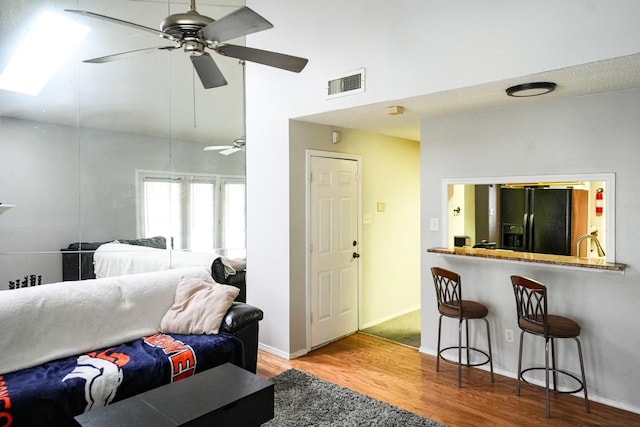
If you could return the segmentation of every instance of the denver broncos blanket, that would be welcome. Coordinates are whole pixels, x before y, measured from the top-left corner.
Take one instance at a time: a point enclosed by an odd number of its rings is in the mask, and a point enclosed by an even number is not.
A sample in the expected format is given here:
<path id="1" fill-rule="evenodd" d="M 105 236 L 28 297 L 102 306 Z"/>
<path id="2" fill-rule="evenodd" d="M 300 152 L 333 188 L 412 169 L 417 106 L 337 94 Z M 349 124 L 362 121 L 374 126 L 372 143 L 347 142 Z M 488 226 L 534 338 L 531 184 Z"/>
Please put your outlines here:
<path id="1" fill-rule="evenodd" d="M 200 335 L 158 334 L 141 338 L 126 344 L 49 362 L 38 366 L 13 372 L 0 376 L 0 426 L 63 426 L 76 425 L 73 417 L 94 408 L 104 406 L 171 382 L 177 381 L 213 367 L 229 362 L 243 367 L 242 343 L 231 335 L 223 333 L 216 335 Z"/>

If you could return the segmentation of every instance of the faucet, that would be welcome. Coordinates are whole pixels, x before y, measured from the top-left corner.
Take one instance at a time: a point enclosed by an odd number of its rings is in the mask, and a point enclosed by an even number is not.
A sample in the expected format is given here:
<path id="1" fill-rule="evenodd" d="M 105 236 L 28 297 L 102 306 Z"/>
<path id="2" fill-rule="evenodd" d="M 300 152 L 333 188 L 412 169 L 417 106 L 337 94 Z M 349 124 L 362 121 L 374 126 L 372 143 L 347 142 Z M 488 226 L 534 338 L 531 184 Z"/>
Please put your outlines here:
<path id="1" fill-rule="evenodd" d="M 599 257 L 601 257 L 605 256 L 605 253 L 596 235 L 597 231 L 594 232 L 594 233 L 582 235 L 577 241 L 576 246 L 576 256 L 580 257 L 579 256 L 580 250 L 580 245 L 583 240 L 592 239 L 594 242 L 596 246 L 597 252 Z"/>

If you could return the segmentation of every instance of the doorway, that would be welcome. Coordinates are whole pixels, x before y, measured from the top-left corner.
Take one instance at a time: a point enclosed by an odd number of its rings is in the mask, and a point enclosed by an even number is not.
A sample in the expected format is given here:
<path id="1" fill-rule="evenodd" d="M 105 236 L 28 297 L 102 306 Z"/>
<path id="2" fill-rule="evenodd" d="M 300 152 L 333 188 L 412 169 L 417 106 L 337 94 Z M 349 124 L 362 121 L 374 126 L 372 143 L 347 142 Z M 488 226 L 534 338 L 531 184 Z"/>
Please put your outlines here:
<path id="1" fill-rule="evenodd" d="M 420 142 L 397 139 L 351 130 L 343 130 L 339 149 L 356 155 L 309 149 L 305 149 L 301 157 L 305 170 L 298 175 L 303 179 L 305 216 L 303 227 L 296 228 L 304 234 L 304 244 L 297 247 L 305 251 L 299 255 L 304 257 L 304 271 L 306 307 L 304 320 L 306 331 L 305 342 L 307 351 L 312 350 L 311 316 L 316 316 L 311 305 L 310 269 L 309 260 L 311 245 L 309 222 L 310 160 L 311 155 L 334 158 L 360 159 L 358 186 L 361 190 L 359 201 L 358 235 L 356 252 L 362 256 L 356 260 L 358 276 L 358 330 L 362 331 L 396 317 L 420 310 L 421 291 L 420 282 L 421 271 L 420 236 Z M 300 130 L 300 138 L 306 136 L 305 123 Z"/>
<path id="2" fill-rule="evenodd" d="M 360 214 L 361 188 L 359 180 L 360 157 L 340 153 L 308 152 L 307 157 L 307 204 L 308 282 L 308 348 L 315 348 L 356 332 L 359 326 L 359 299 L 360 277 L 359 247 L 360 243 Z"/>
<path id="3" fill-rule="evenodd" d="M 421 331 L 421 310 L 417 309 L 382 322 L 368 327 L 361 330 L 361 332 L 411 347 L 418 349 L 420 347 Z"/>

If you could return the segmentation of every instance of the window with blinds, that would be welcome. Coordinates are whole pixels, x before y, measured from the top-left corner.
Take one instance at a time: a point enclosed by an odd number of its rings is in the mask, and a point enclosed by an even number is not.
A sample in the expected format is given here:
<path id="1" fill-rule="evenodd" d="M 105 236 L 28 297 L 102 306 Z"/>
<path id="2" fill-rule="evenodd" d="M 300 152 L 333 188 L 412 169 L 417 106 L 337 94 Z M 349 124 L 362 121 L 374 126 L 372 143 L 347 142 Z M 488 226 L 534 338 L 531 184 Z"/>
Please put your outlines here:
<path id="1" fill-rule="evenodd" d="M 215 249 L 222 254 L 231 258 L 244 256 L 246 236 L 245 182 L 244 178 L 215 175 L 196 175 L 155 172 L 138 171 L 137 176 L 139 192 L 138 197 L 139 204 L 138 227 L 144 237 L 164 236 L 174 249 L 205 250 Z"/>

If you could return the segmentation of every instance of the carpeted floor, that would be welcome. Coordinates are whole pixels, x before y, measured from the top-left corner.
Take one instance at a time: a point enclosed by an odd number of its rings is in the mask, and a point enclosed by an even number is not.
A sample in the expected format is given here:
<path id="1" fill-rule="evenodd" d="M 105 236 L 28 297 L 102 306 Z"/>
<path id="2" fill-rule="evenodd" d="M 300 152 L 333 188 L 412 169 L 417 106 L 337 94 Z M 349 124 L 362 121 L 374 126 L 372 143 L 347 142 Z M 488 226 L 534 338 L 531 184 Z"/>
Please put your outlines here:
<path id="1" fill-rule="evenodd" d="M 421 330 L 420 310 L 417 310 L 365 329 L 360 332 L 376 336 L 416 348 L 420 348 L 420 328 Z"/>
<path id="2" fill-rule="evenodd" d="M 441 424 L 337 385 L 323 380 L 307 373 L 295 369 L 291 369 L 271 379 L 275 384 L 275 418 L 264 425 L 270 427 L 337 426 L 350 427 L 361 426 L 435 427 L 443 427 Z"/>

